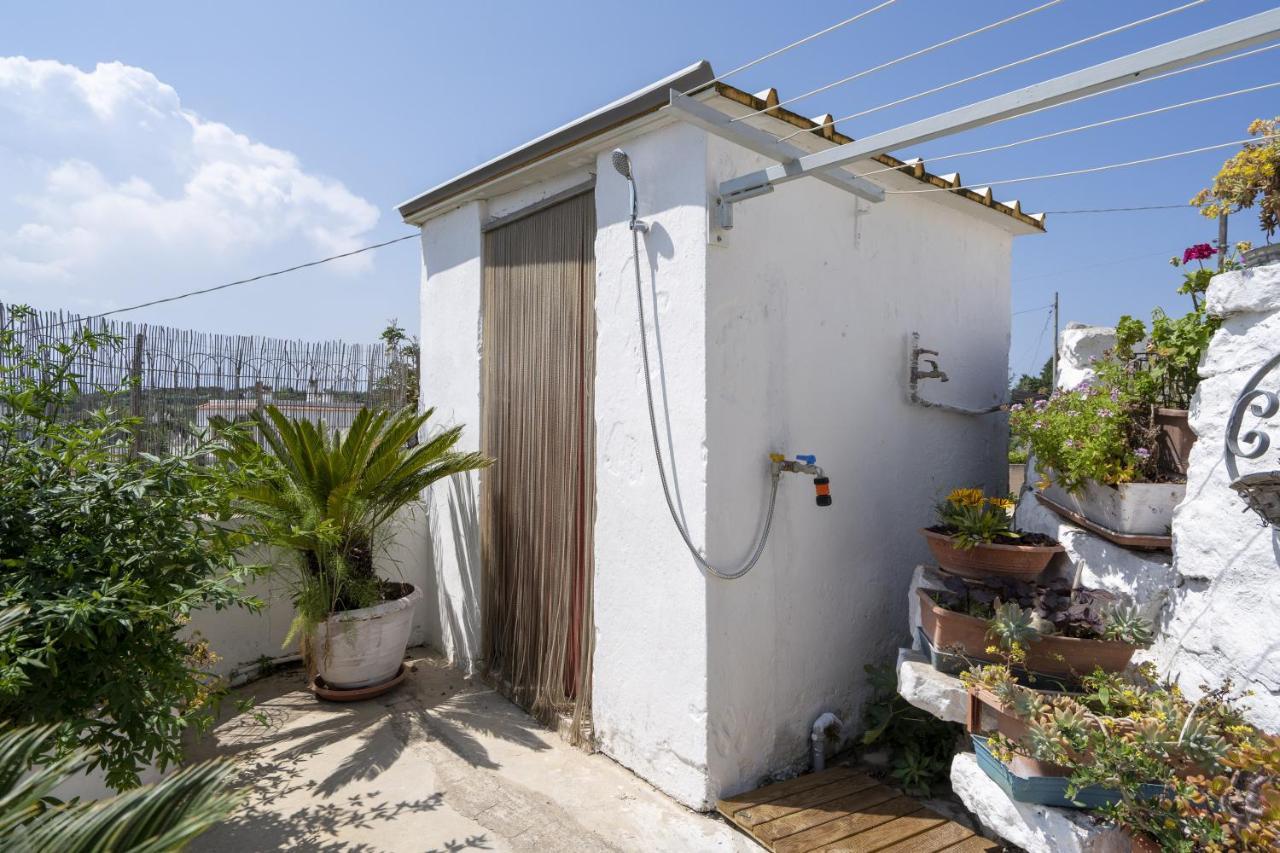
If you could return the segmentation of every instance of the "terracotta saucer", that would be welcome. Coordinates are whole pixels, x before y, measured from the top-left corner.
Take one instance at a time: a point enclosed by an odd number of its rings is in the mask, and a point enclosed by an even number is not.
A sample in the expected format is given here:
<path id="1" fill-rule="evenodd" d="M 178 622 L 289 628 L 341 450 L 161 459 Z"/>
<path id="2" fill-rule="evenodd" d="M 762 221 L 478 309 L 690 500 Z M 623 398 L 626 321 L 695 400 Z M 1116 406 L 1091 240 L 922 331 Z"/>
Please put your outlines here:
<path id="1" fill-rule="evenodd" d="M 386 681 L 375 685 L 349 689 L 341 689 L 328 686 L 318 674 L 310 684 L 311 691 L 319 698 L 331 701 L 344 702 L 359 701 L 376 697 L 385 694 L 401 683 L 406 677 L 408 670 L 403 662 L 395 675 Z"/>

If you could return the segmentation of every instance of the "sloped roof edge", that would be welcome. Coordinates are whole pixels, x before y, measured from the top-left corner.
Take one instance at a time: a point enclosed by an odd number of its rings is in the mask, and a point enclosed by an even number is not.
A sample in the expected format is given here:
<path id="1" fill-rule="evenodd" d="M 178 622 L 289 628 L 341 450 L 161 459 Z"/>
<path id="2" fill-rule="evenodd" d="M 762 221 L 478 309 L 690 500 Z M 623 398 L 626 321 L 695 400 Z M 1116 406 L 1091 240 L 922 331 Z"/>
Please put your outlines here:
<path id="1" fill-rule="evenodd" d="M 803 130 L 807 130 L 835 145 L 850 143 L 854 139 L 837 131 L 830 116 L 822 116 L 815 120 L 778 106 L 776 90 L 754 95 L 716 80 L 710 62 L 702 60 L 687 67 L 459 175 L 400 204 L 397 209 L 404 221 L 415 224 L 415 217 L 447 201 L 595 137 L 601 136 L 668 105 L 670 90 L 696 93 L 714 85 L 715 94 Z M 989 187 L 970 189 L 962 185 L 958 174 L 939 176 L 925 170 L 923 160 L 903 161 L 887 153 L 868 158 L 925 184 L 952 192 L 944 194 L 961 198 L 1006 216 L 1034 231 L 1044 231 L 1045 215 L 1024 213 L 1018 201 L 1001 202 L 995 199 Z"/>
<path id="2" fill-rule="evenodd" d="M 408 222 L 416 213 L 594 136 L 601 134 L 668 105 L 670 88 L 685 91 L 705 86 L 715 79 L 709 61 L 702 60 L 491 160 L 398 205 L 398 212 Z"/>

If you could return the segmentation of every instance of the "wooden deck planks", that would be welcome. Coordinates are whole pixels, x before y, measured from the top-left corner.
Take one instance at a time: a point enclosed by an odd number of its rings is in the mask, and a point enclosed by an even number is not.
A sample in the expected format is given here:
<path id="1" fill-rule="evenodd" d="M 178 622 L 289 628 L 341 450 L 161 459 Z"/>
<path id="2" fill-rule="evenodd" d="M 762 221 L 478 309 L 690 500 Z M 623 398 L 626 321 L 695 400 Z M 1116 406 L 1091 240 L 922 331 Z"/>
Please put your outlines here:
<path id="1" fill-rule="evenodd" d="M 808 808 L 755 828 L 752 833 L 760 843 L 768 844 L 875 805 L 894 798 L 894 792 L 883 786 L 872 783 L 862 790 L 812 808 Z"/>
<path id="2" fill-rule="evenodd" d="M 787 795 L 828 784 L 855 775 L 853 771 L 845 767 L 837 767 L 814 774 L 809 774 L 769 785 L 720 800 L 717 807 L 720 812 L 731 819 L 734 813 L 749 806 L 767 803 Z"/>
<path id="3" fill-rule="evenodd" d="M 953 822 L 948 822 L 915 836 L 904 840 L 883 849 L 879 853 L 937 853 L 941 851 L 953 849 L 955 845 L 974 836 L 973 832 L 963 825 Z"/>
<path id="4" fill-rule="evenodd" d="M 865 775 L 845 768 L 834 769 L 782 782 L 719 801 L 718 811 L 768 850 L 774 853 L 815 853 L 819 851 L 855 851 L 862 853 L 973 853 L 1000 850 L 999 846 L 930 810 Z"/>

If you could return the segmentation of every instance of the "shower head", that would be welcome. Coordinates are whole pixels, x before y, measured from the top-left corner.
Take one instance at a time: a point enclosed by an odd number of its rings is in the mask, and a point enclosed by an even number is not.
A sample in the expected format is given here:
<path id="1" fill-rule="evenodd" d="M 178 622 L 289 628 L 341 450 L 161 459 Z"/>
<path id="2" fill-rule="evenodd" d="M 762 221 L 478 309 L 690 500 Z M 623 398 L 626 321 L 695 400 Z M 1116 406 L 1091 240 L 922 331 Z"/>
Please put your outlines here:
<path id="1" fill-rule="evenodd" d="M 623 149 L 618 148 L 613 150 L 611 155 L 612 165 L 619 174 L 628 180 L 632 180 L 631 166 L 629 156 Z"/>

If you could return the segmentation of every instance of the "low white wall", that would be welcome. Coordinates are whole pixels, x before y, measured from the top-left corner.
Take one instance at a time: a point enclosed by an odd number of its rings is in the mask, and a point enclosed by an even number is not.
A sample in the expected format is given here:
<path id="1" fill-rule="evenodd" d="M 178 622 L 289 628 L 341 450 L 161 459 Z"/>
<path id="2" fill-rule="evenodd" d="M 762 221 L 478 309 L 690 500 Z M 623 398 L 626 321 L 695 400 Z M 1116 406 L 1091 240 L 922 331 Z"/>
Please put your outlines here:
<path id="1" fill-rule="evenodd" d="M 1224 444 L 1227 421 L 1235 399 L 1252 373 L 1270 357 L 1280 352 L 1280 264 L 1261 268 L 1225 273 L 1214 278 L 1207 295 L 1207 310 L 1226 319 L 1215 335 L 1200 367 L 1202 379 L 1192 404 L 1191 424 L 1198 437 L 1190 459 L 1187 496 L 1174 516 L 1175 567 L 1182 580 L 1170 598 L 1155 655 L 1163 670 L 1175 674 L 1185 690 L 1197 695 L 1201 683 L 1216 685 L 1229 678 L 1238 687 L 1255 691 L 1250 703 L 1252 722 L 1272 732 L 1280 732 L 1280 636 L 1276 629 L 1280 598 L 1280 533 L 1243 508 L 1243 500 L 1231 489 Z M 1280 422 L 1271 421 L 1272 449 L 1257 460 L 1238 460 L 1240 473 L 1275 469 Z M 1265 391 L 1280 388 L 1280 371 L 1274 371 L 1260 384 Z M 1249 418 L 1246 429 L 1259 422 Z"/>

